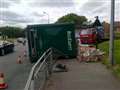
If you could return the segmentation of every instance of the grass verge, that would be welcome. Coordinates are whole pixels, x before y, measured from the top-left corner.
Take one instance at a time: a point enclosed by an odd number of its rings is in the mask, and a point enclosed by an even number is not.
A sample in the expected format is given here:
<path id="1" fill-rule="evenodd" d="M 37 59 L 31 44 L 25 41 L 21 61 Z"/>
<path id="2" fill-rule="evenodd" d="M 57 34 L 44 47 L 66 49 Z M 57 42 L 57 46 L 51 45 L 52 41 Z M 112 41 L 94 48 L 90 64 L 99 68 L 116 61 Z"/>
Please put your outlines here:
<path id="1" fill-rule="evenodd" d="M 106 53 L 105 56 L 104 61 L 103 59 L 103 64 L 105 64 L 108 68 L 112 69 L 114 74 L 120 78 L 120 39 L 116 40 L 114 42 L 114 53 L 115 61 L 115 65 L 113 66 L 110 65 L 109 56 L 108 58 L 109 54 L 109 41 L 104 42 L 99 44 L 98 46 L 100 50 L 104 51 Z"/>

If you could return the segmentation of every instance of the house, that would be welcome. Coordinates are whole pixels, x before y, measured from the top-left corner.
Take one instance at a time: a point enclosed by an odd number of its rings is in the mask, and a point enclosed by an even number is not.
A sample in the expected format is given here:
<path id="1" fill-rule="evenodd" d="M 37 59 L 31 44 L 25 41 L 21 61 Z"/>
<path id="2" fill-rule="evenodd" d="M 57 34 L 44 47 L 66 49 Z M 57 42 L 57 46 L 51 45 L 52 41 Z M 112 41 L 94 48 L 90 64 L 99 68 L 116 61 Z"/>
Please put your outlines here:
<path id="1" fill-rule="evenodd" d="M 110 28 L 110 24 L 106 22 L 103 22 L 104 31 L 105 33 L 109 33 Z"/>
<path id="2" fill-rule="evenodd" d="M 110 29 L 110 24 L 106 22 L 103 22 L 103 25 L 105 33 L 109 33 Z M 115 26 L 115 30 L 116 32 L 120 32 L 120 21 L 116 21 L 114 24 Z"/>
<path id="3" fill-rule="evenodd" d="M 115 26 L 116 32 L 120 32 L 120 21 L 116 21 L 118 22 L 115 22 Z"/>

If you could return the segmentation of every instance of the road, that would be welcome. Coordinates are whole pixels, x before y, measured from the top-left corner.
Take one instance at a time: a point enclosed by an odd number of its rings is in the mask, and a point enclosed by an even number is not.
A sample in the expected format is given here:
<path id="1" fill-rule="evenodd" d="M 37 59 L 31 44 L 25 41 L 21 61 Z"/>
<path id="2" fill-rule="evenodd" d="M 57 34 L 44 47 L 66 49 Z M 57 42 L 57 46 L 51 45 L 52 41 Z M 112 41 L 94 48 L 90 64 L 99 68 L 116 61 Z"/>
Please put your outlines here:
<path id="1" fill-rule="evenodd" d="M 22 44 L 18 44 L 15 46 L 15 50 L 14 50 L 15 52 L 8 54 L 4 56 L 0 56 L 0 72 L 3 72 L 5 77 L 5 80 L 8 85 L 8 88 L 4 90 L 23 90 L 24 87 L 28 77 L 30 71 L 32 66 L 33 65 L 29 62 L 28 57 L 26 58 L 21 59 L 23 60 L 23 64 L 17 64 L 17 59 L 19 55 L 22 55 L 23 57 L 23 50 L 24 48 Z"/>
<path id="2" fill-rule="evenodd" d="M 114 76 L 110 70 L 106 69 L 106 68 L 103 64 L 99 63 L 86 63 L 82 62 L 84 63 L 79 63 L 74 59 L 70 60 L 61 60 L 66 66 L 67 64 L 68 70 L 68 72 L 59 72 L 53 73 L 49 80 L 48 81 L 46 86 L 44 90 L 120 90 L 120 81 L 115 77 Z"/>

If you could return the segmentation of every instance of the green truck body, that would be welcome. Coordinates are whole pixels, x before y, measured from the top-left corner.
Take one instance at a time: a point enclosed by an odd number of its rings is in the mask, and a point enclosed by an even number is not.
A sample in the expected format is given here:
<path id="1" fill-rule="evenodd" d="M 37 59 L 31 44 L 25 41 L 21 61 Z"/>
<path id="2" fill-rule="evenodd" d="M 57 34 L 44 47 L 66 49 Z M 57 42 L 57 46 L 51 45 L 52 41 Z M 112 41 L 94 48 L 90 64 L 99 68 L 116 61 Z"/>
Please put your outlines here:
<path id="1" fill-rule="evenodd" d="M 71 57 L 75 57 L 76 55 L 76 48 L 75 33 L 75 29 L 74 24 L 41 24 L 39 25 L 28 25 L 27 28 L 28 45 L 29 49 L 29 53 L 30 61 L 32 62 L 36 62 L 40 57 L 47 49 L 51 47 L 55 48 L 61 52 L 64 53 L 65 56 Z"/>

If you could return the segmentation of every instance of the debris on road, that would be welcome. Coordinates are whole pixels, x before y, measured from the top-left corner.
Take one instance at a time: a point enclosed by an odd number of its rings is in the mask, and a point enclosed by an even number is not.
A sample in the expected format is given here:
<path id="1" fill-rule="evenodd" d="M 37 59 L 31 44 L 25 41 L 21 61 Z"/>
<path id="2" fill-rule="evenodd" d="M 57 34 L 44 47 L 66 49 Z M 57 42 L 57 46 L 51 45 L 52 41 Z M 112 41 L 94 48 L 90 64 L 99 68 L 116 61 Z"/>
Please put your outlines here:
<path id="1" fill-rule="evenodd" d="M 54 72 L 67 72 L 68 70 L 67 66 L 63 64 L 59 63 L 58 63 L 54 66 L 53 71 Z"/>
<path id="2" fill-rule="evenodd" d="M 78 57 L 77 55 L 78 61 L 82 62 L 81 61 L 89 62 L 92 61 L 101 61 L 105 53 L 100 50 L 101 49 L 96 49 L 96 47 L 92 45 L 83 45 L 85 44 L 81 45 L 78 47 Z"/>

